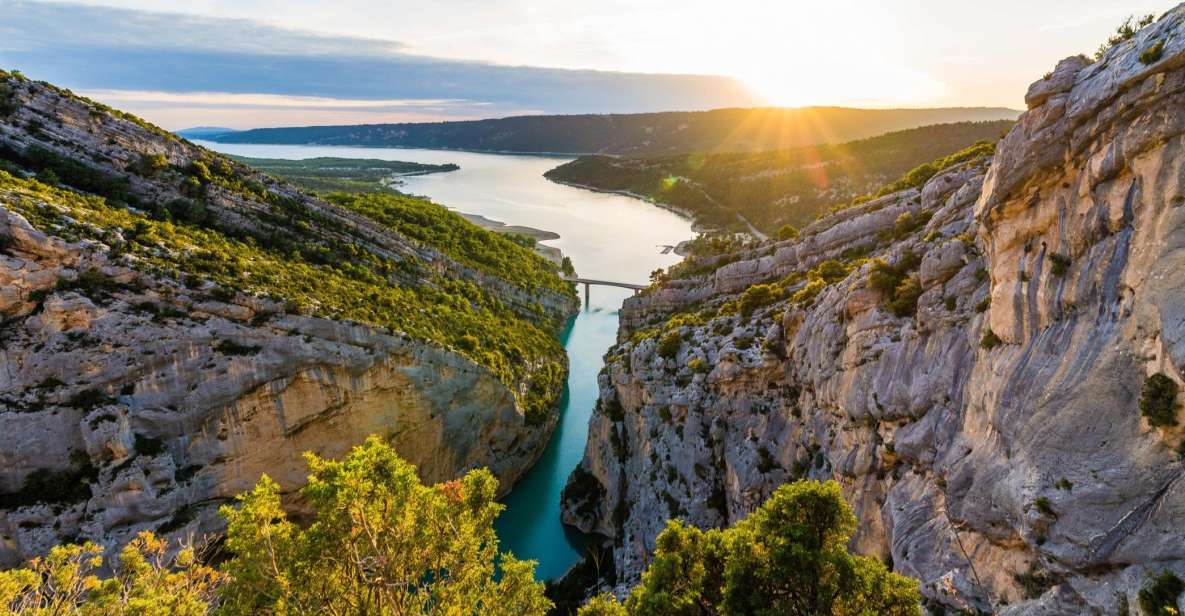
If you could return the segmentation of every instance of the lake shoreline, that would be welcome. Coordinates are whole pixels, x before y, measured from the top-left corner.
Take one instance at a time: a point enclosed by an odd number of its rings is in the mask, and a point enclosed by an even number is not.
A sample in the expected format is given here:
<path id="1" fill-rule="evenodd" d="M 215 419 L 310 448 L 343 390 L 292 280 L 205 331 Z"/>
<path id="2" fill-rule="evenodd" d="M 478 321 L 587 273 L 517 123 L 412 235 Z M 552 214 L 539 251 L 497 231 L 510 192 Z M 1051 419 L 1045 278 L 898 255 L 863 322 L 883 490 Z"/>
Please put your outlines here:
<path id="1" fill-rule="evenodd" d="M 631 191 L 622 189 L 618 190 L 601 188 L 568 181 L 556 179 L 543 175 L 549 181 L 561 185 L 599 193 L 619 195 L 636 199 L 670 212 L 691 223 L 693 232 L 702 233 L 709 229 L 697 221 L 692 213 L 688 210 L 659 201 L 647 196 L 638 194 Z M 675 252 L 681 256 L 685 255 Z"/>
<path id="2" fill-rule="evenodd" d="M 525 235 L 537 241 L 533 252 L 557 265 L 561 265 L 564 256 L 562 251 L 558 248 L 542 244 L 541 242 L 551 240 L 557 240 L 561 238 L 560 234 L 554 232 L 527 226 L 517 225 L 512 225 L 477 214 L 472 214 L 450 209 L 474 225 L 496 233 Z"/>

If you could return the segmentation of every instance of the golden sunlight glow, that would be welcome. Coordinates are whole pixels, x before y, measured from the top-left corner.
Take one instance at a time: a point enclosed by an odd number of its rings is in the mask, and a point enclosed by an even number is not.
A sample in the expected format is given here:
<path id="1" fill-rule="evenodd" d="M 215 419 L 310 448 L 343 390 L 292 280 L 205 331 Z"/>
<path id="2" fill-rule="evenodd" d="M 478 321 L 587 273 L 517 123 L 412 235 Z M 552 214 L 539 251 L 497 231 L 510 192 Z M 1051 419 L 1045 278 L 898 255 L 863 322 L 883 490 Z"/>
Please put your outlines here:
<path id="1" fill-rule="evenodd" d="M 901 19 L 891 6 L 848 0 L 823 2 L 736 0 L 731 10 L 722 13 L 716 3 L 690 1 L 685 9 L 662 15 L 663 29 L 685 33 L 674 46 L 668 37 L 649 45 L 627 37 L 617 50 L 619 57 L 626 60 L 627 70 L 721 74 L 739 78 L 771 106 L 841 105 L 870 107 L 885 106 L 922 105 L 952 93 L 945 83 L 918 69 L 904 67 L 897 40 L 886 33 L 886 24 Z"/>

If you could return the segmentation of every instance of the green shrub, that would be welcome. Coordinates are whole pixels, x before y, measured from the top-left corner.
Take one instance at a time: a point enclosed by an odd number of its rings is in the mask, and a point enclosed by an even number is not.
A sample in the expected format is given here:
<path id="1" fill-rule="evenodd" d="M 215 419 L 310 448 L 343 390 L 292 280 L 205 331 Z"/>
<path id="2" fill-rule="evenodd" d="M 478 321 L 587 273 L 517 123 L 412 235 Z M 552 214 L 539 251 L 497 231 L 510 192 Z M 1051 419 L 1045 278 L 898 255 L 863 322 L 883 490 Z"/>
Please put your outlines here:
<path id="1" fill-rule="evenodd" d="M 886 302 L 886 306 L 896 317 L 905 317 L 914 315 L 917 310 L 917 301 L 923 291 L 917 276 L 907 276 L 895 290 L 892 299 Z"/>
<path id="2" fill-rule="evenodd" d="M 207 225 L 211 219 L 205 203 L 198 200 L 181 198 L 171 201 L 164 205 L 164 211 L 174 220 L 185 223 L 193 224 L 201 226 Z"/>
<path id="3" fill-rule="evenodd" d="M 911 251 L 906 251 L 895 265 L 881 259 L 875 260 L 868 278 L 869 286 L 880 295 L 885 308 L 898 317 L 910 316 L 916 312 L 917 299 L 922 292 L 918 278 L 910 273 L 920 265 L 920 258 Z"/>
<path id="4" fill-rule="evenodd" d="M 936 174 L 947 169 L 975 159 L 993 156 L 995 149 L 995 142 L 981 141 L 940 159 L 920 165 L 911 170 L 898 180 L 881 188 L 874 196 L 879 197 L 908 189 L 921 187 Z"/>
<path id="5" fill-rule="evenodd" d="M 1147 14 L 1136 21 L 1134 16 L 1128 16 L 1117 28 L 1115 32 L 1105 43 L 1100 45 L 1095 55 L 1095 61 L 1100 60 L 1107 51 L 1115 46 L 1132 39 L 1139 30 L 1144 27 L 1151 24 L 1156 20 L 1154 14 Z"/>
<path id="6" fill-rule="evenodd" d="M 852 269 L 852 265 L 833 259 L 829 259 L 820 263 L 807 274 L 808 279 L 817 280 L 821 280 L 828 284 L 833 284 L 846 278 Z"/>
<path id="7" fill-rule="evenodd" d="M 1068 270 L 1071 263 L 1071 259 L 1065 255 L 1057 253 L 1053 253 L 1049 256 L 1051 265 L 1050 272 L 1055 276 L 1063 276 Z"/>
<path id="8" fill-rule="evenodd" d="M 692 372 L 700 374 L 708 373 L 711 369 L 706 361 L 698 357 L 695 357 L 688 361 L 688 367 Z"/>
<path id="9" fill-rule="evenodd" d="M 7 117 L 16 111 L 19 107 L 14 88 L 9 83 L 0 82 L 0 117 Z"/>
<path id="10" fill-rule="evenodd" d="M 1179 386 L 1174 380 L 1162 373 L 1157 373 L 1147 377 L 1142 388 L 1139 403 L 1141 414 L 1147 418 L 1150 425 L 1159 427 L 1164 426 L 1174 426 L 1178 424 L 1176 398 L 1179 391 Z"/>
<path id="11" fill-rule="evenodd" d="M 790 224 L 784 224 L 778 229 L 777 236 L 778 240 L 781 241 L 796 239 L 800 236 L 800 232 L 798 228 Z"/>
<path id="12" fill-rule="evenodd" d="M 813 303 L 819 294 L 828 287 L 827 283 L 820 279 L 812 279 L 803 287 L 790 296 L 790 300 L 795 304 L 801 307 L 806 307 Z"/>
<path id="13" fill-rule="evenodd" d="M 1046 497 L 1038 497 L 1034 502 L 1034 508 L 1043 515 L 1056 518 L 1057 515 L 1053 508 L 1050 500 Z"/>
<path id="14" fill-rule="evenodd" d="M 678 330 L 672 330 L 663 335 L 659 342 L 657 351 L 660 356 L 664 358 L 672 358 L 676 356 L 682 345 L 683 340 Z"/>
<path id="15" fill-rule="evenodd" d="M 755 310 L 775 302 L 782 298 L 782 289 L 776 285 L 768 284 L 759 284 L 752 286 L 745 290 L 740 299 L 739 309 L 742 316 L 746 318 L 752 315 Z"/>
<path id="16" fill-rule="evenodd" d="M 1163 571 L 1150 579 L 1150 581 L 1138 592 L 1138 602 L 1142 612 L 1146 616 L 1177 616 L 1178 599 L 1185 588 L 1185 582 L 1179 577 L 1170 571 Z"/>
<path id="17" fill-rule="evenodd" d="M 1153 64 L 1162 58 L 1164 47 L 1164 40 L 1158 40 L 1151 46 L 1140 53 L 1139 59 L 1143 64 L 1148 65 Z"/>
<path id="18" fill-rule="evenodd" d="M 982 337 L 980 343 L 980 347 L 989 351 L 1002 344 L 1002 340 L 989 328 L 987 328 Z"/>
<path id="19" fill-rule="evenodd" d="M 1037 599 L 1048 590 L 1061 581 L 1059 577 L 1039 569 L 1031 563 L 1027 572 L 1012 575 L 1014 579 L 1022 589 L 1025 599 L 1030 600 Z"/>
<path id="20" fill-rule="evenodd" d="M 884 231 L 881 235 L 882 239 L 890 241 L 898 241 L 907 237 L 911 234 L 924 227 L 932 217 L 933 212 L 922 212 L 916 215 L 909 212 L 903 212 L 897 218 L 892 229 Z"/>
<path id="21" fill-rule="evenodd" d="M 142 176 L 149 177 L 153 176 L 169 167 L 168 159 L 162 154 L 143 154 L 138 161 L 131 166 L 132 171 Z"/>
<path id="22" fill-rule="evenodd" d="M 479 348 L 480 342 L 477 337 L 470 334 L 464 334 L 457 340 L 457 345 L 461 350 L 470 352 L 475 351 Z"/>

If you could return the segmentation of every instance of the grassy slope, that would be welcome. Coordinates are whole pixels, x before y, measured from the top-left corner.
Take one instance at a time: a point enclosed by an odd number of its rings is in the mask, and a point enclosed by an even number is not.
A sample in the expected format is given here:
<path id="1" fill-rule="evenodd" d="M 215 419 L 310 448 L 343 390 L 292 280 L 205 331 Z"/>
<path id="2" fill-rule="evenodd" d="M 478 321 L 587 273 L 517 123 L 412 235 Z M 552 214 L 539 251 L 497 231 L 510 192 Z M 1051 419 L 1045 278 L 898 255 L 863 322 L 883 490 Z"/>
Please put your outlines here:
<path id="1" fill-rule="evenodd" d="M 583 157 L 548 172 L 547 177 L 554 180 L 584 185 L 600 189 L 629 191 L 691 212 L 698 221 L 709 226 L 741 230 L 745 227 L 736 214 L 743 216 L 759 229 L 772 234 L 783 224 L 804 225 L 834 203 L 843 202 L 872 191 L 914 167 L 980 141 L 995 141 L 1012 123 L 1008 121 L 944 124 L 896 132 L 860 141 L 769 152 L 745 153 L 695 154 L 658 158 Z"/>

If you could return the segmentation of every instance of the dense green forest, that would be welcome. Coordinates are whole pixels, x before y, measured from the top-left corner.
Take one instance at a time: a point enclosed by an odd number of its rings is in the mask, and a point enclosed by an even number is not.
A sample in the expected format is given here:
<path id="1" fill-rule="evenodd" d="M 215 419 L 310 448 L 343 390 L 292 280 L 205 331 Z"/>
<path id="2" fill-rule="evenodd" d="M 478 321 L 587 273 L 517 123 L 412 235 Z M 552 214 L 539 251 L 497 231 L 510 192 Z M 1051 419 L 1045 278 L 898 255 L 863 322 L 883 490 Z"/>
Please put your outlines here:
<path id="1" fill-rule="evenodd" d="M 257 129 L 203 137 L 226 143 L 247 143 L 357 145 L 376 147 L 409 147 L 504 152 L 537 152 L 650 156 L 697 152 L 744 152 L 773 150 L 862 139 L 889 132 L 941 123 L 992 121 L 1015 118 L 1018 112 L 1001 108 L 860 109 L 835 107 L 722 109 L 709 111 L 629 114 L 531 116 L 452 122 L 293 127 Z"/>
<path id="2" fill-rule="evenodd" d="M 703 225 L 728 230 L 747 230 L 742 217 L 761 231 L 771 234 L 784 224 L 802 226 L 833 205 L 874 191 L 917 166 L 981 141 L 995 142 L 1013 123 L 1005 121 L 941 124 L 890 133 L 876 137 L 840 144 L 815 146 L 769 152 L 697 154 L 650 158 L 583 157 L 547 172 L 548 179 L 604 190 L 627 191 L 689 212 Z"/>
<path id="3" fill-rule="evenodd" d="M 460 168 L 454 164 L 435 165 L 410 162 L 332 157 L 320 157 L 296 160 L 231 156 L 235 160 L 276 177 L 283 179 L 311 192 L 390 192 L 393 179 L 397 176 L 417 175 L 453 171 Z"/>

